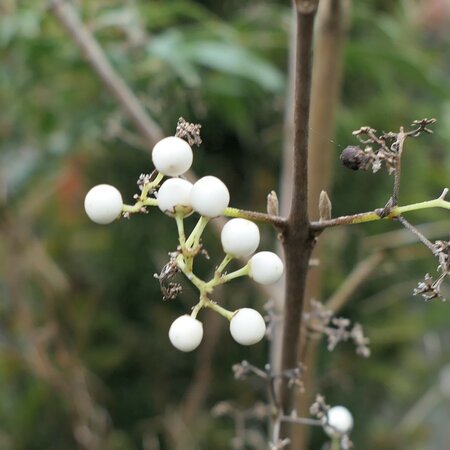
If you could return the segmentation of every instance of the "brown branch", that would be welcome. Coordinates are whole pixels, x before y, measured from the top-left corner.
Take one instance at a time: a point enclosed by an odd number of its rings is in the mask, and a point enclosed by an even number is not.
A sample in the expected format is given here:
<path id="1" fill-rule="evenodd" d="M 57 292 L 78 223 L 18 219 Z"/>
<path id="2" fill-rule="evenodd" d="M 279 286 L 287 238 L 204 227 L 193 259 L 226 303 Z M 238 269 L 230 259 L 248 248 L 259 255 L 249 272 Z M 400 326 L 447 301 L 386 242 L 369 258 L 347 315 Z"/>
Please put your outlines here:
<path id="1" fill-rule="evenodd" d="M 283 237 L 283 246 L 285 255 L 286 275 L 284 320 L 281 370 L 287 370 L 297 366 L 297 361 L 300 333 L 300 326 L 303 309 L 303 301 L 310 256 L 315 240 L 310 231 L 307 207 L 308 159 L 308 139 L 312 62 L 312 50 L 314 21 L 317 8 L 317 2 L 297 1 L 296 6 L 297 25 L 295 89 L 294 134 L 294 156 L 293 193 L 290 212 L 287 223 L 287 228 Z M 288 414 L 292 405 L 292 394 L 286 381 L 281 384 L 281 403 L 283 411 Z M 288 433 L 282 430 L 282 437 Z"/>
<path id="2" fill-rule="evenodd" d="M 82 22 L 73 6 L 65 0 L 52 0 L 49 7 L 67 31 L 73 40 L 82 51 L 89 63 L 102 81 L 120 105 L 129 118 L 140 132 L 146 141 L 147 145 L 151 147 L 158 141 L 165 136 L 158 124 L 152 119 L 139 100 L 113 67 L 107 58 L 103 50 L 91 32 Z"/>
<path id="3" fill-rule="evenodd" d="M 339 103 L 342 68 L 342 56 L 348 27 L 350 7 L 350 0 L 321 0 L 317 13 L 314 49 L 315 54 L 312 77 L 308 171 L 309 175 L 308 184 L 308 201 L 310 217 L 317 217 L 319 198 L 322 190 L 328 190 L 331 182 L 331 175 L 333 144 L 332 138 L 334 133 L 336 111 Z M 307 361 L 308 369 L 303 378 L 305 389 L 304 394 L 298 397 L 296 404 L 298 414 L 302 416 L 308 414 L 309 408 L 315 388 L 315 369 Z M 321 298 L 322 276 L 322 268 L 320 266 L 310 270 L 308 277 L 305 298 Z M 291 434 L 292 447 L 299 450 L 308 448 L 310 429 L 302 427 L 294 427 Z M 300 345 L 300 354 L 304 353 L 310 341 L 302 334 Z M 312 257 L 321 260 L 322 246 L 322 239 L 314 250 Z M 326 214 L 319 218 L 324 219 L 328 218 Z M 308 301 L 303 309 L 308 310 Z M 311 363 L 315 366 L 315 358 Z"/>

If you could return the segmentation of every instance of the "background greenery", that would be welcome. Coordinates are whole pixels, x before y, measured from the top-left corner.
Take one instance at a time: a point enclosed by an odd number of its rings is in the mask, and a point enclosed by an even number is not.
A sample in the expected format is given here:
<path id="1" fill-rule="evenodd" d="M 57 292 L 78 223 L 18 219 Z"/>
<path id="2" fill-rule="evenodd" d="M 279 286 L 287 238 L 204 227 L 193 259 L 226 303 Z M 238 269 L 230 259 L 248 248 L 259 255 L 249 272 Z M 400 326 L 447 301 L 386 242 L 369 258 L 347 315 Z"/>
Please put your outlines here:
<path id="1" fill-rule="evenodd" d="M 43 1 L 3 0 L 0 11 L 0 448 L 17 450 L 52 449 L 229 449 L 234 432 L 232 420 L 211 417 L 210 410 L 217 402 L 228 399 L 242 409 L 265 397 L 258 381 L 235 381 L 230 367 L 245 358 L 261 366 L 267 361 L 267 344 L 242 349 L 230 339 L 224 323 L 209 317 L 213 359 L 203 361 L 204 352 L 183 355 L 170 347 L 166 333 L 171 322 L 194 302 L 194 292 L 187 286 L 180 300 L 164 303 L 153 274 L 160 270 L 176 243 L 174 223 L 154 211 L 103 228 L 88 221 L 83 210 L 84 195 L 92 185 L 103 182 L 116 185 L 130 203 L 139 173 L 152 171 L 149 153 L 138 136 Z M 195 172 L 220 176 L 230 188 L 233 206 L 264 210 L 266 193 L 278 185 L 283 131 L 284 100 L 291 10 L 288 1 L 178 1 L 86 0 L 77 2 L 82 16 L 103 46 L 108 56 L 167 134 L 172 134 L 179 115 L 202 124 L 203 145 L 195 153 Z M 425 304 L 410 293 L 425 273 L 435 271 L 435 260 L 419 245 L 399 245 L 399 236 L 387 233 L 399 228 L 392 222 L 336 229 L 326 233 L 324 300 L 340 285 L 357 261 L 381 247 L 388 247 L 386 259 L 351 300 L 342 314 L 362 323 L 372 341 L 372 357 L 365 361 L 356 356 L 351 345 L 342 345 L 330 354 L 323 345 L 319 363 L 319 386 L 329 402 L 348 405 L 355 417 L 354 447 L 368 449 L 442 449 L 449 442 L 450 392 L 448 304 L 436 302 Z M 349 40 L 346 46 L 342 103 L 337 117 L 337 136 L 321 136 L 335 143 L 333 202 L 334 215 L 370 210 L 385 204 L 392 180 L 385 174 L 350 173 L 338 165 L 341 148 L 354 142 L 350 132 L 366 124 L 387 132 L 421 117 L 437 117 L 434 135 L 409 143 L 404 160 L 401 204 L 435 198 L 450 181 L 449 6 L 445 1 L 372 1 L 354 2 Z M 220 293 L 227 305 L 261 307 L 267 300 L 248 282 L 239 282 Z M 428 211 L 410 216 L 413 223 L 434 222 L 433 238 L 448 238 L 448 212 Z M 186 412 L 193 385 L 204 375 L 205 396 L 201 404 Z M 219 249 L 213 232 L 205 240 L 211 256 Z M 266 249 L 275 245 L 273 230 L 263 229 Z M 320 448 L 325 439 L 320 431 L 314 434 L 311 448 Z M 265 448 L 255 433 L 247 448 Z M 251 428 L 263 432 L 264 425 L 253 421 Z"/>

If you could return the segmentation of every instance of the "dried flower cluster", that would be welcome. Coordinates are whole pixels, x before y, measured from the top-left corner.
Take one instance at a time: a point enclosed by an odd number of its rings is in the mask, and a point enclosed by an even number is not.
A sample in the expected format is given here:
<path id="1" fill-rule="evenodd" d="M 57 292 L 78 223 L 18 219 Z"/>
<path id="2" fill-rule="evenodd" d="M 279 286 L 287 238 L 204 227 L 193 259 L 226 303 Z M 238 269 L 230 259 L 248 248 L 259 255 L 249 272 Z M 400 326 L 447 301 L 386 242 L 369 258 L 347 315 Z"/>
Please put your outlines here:
<path id="1" fill-rule="evenodd" d="M 389 174 L 395 173 L 398 165 L 398 161 L 401 157 L 403 142 L 408 137 L 417 137 L 422 133 L 432 134 L 432 130 L 427 127 L 435 123 L 437 119 L 426 119 L 412 121 L 412 126 L 415 128 L 405 133 L 401 127 L 400 132 L 387 132 L 377 136 L 377 130 L 365 125 L 352 133 L 365 146 L 364 150 L 356 146 L 349 146 L 345 148 L 340 157 L 343 164 L 347 167 L 353 170 L 368 170 L 371 166 L 374 173 L 381 169 L 383 162 Z"/>
<path id="2" fill-rule="evenodd" d="M 441 273 L 435 281 L 428 273 L 425 276 L 423 281 L 419 282 L 417 288 L 414 289 L 414 295 L 421 295 L 426 301 L 441 297 L 442 302 L 446 300 L 441 293 L 441 286 L 443 282 L 450 273 L 450 242 L 439 240 L 434 243 L 434 253 L 438 260 L 439 261 L 438 270 Z"/>
<path id="3" fill-rule="evenodd" d="M 318 333 L 326 336 L 328 341 L 328 351 L 334 350 L 338 343 L 352 340 L 356 347 L 356 353 L 361 356 L 366 357 L 370 357 L 370 349 L 368 348 L 369 340 L 364 334 L 362 327 L 358 322 L 352 325 L 350 319 L 339 317 L 334 317 L 333 311 L 326 309 L 322 303 L 315 300 L 311 300 L 311 310 L 304 314 L 304 323 L 309 333 Z"/>

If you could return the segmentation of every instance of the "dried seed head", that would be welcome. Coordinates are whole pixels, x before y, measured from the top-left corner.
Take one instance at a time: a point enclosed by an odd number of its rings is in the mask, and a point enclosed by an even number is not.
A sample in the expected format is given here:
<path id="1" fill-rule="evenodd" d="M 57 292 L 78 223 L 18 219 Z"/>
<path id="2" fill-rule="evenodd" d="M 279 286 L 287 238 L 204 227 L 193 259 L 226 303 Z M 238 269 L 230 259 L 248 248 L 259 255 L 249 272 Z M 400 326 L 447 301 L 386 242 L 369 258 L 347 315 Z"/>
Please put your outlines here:
<path id="1" fill-rule="evenodd" d="M 342 152 L 340 156 L 340 161 L 341 159 L 343 165 L 348 168 L 354 170 L 367 170 L 370 160 L 369 156 L 360 148 L 356 146 L 347 146 Z"/>

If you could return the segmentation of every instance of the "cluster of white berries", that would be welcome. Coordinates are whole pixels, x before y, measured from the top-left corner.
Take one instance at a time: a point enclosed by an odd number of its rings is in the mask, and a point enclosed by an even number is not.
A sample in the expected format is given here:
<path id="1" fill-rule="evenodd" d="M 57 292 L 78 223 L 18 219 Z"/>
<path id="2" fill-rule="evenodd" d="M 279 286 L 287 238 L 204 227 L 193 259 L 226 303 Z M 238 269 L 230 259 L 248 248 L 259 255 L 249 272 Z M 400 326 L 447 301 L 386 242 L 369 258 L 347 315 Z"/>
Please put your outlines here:
<path id="1" fill-rule="evenodd" d="M 193 184 L 180 176 L 190 169 L 193 159 L 193 153 L 190 145 L 183 139 L 174 136 L 164 138 L 155 145 L 152 152 L 152 161 L 159 174 L 167 177 L 154 194 L 156 198 L 155 203 L 162 212 L 178 219 L 186 217 L 196 211 L 201 217 L 210 219 L 222 215 L 228 207 L 230 199 L 229 191 L 221 180 L 213 176 L 205 176 Z M 223 228 L 221 234 L 221 243 L 228 260 L 235 258 L 250 258 L 246 266 L 236 276 L 247 275 L 257 282 L 263 284 L 270 284 L 279 280 L 283 272 L 283 264 L 280 258 L 274 253 L 266 251 L 255 253 L 260 241 L 260 234 L 257 225 L 251 221 L 243 218 L 236 218 L 228 221 Z M 87 194 L 85 200 L 85 210 L 90 219 L 99 224 L 108 224 L 118 218 L 124 210 L 121 193 L 113 186 L 103 184 L 93 187 Z M 250 308 L 242 308 L 232 313 L 218 306 L 218 311 L 230 320 L 230 333 L 237 342 L 243 345 L 251 345 L 257 343 L 264 337 L 266 330 L 265 321 L 259 312 Z M 196 318 L 196 314 L 179 316 L 172 324 L 169 331 L 169 339 L 176 348 L 186 352 L 194 350 L 201 342 L 203 335 L 203 324 Z M 208 300 L 204 306 L 214 307 L 214 302 Z M 219 276 L 234 278 L 229 274 L 219 273 Z"/>
<path id="2" fill-rule="evenodd" d="M 235 312 L 230 321 L 230 332 L 234 340 L 240 344 L 245 346 L 256 344 L 264 337 L 266 330 L 266 325 L 264 319 L 259 312 L 251 308 L 241 308 Z M 184 352 L 189 352 L 197 348 L 201 343 L 203 336 L 203 323 L 187 314 L 177 318 L 171 325 L 169 332 L 169 338 L 173 346 Z"/>

